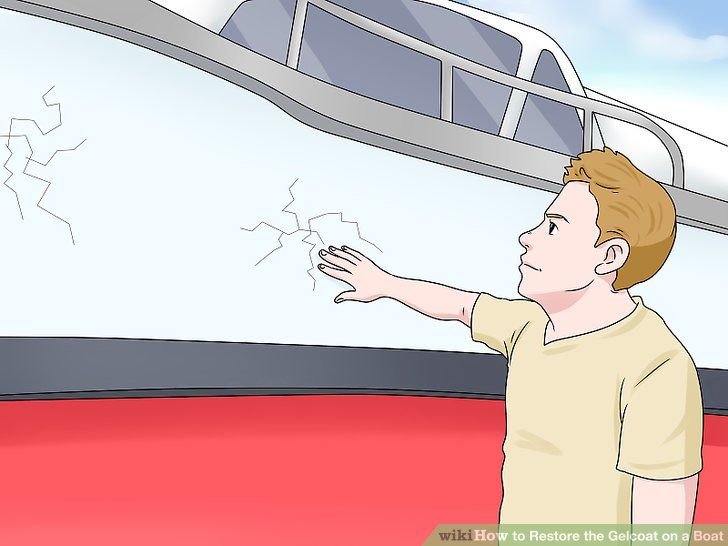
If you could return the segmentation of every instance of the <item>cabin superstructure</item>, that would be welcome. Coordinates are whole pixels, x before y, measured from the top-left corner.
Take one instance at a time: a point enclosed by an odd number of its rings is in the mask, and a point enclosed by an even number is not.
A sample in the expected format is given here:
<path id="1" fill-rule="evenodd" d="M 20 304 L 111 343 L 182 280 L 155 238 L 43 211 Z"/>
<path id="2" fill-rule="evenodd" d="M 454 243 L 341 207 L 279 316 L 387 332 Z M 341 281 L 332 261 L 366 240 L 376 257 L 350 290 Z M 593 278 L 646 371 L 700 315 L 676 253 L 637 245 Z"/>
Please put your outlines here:
<path id="1" fill-rule="evenodd" d="M 297 119 L 325 131 L 454 167 L 558 193 L 565 163 L 580 151 L 614 144 L 600 128 L 615 123 L 640 129 L 654 141 L 652 146 L 661 157 L 634 161 L 638 166 L 663 183 L 677 205 L 678 222 L 728 234 L 728 187 L 718 173 L 711 178 L 686 176 L 684 154 L 673 137 L 657 122 L 636 109 L 587 97 L 570 61 L 560 47 L 542 31 L 449 0 L 247 0 L 241 3 L 215 2 L 195 9 L 179 2 L 135 0 L 120 5 L 62 0 L 35 2 L 1 0 L 0 5 L 92 29 L 153 49 L 226 79 L 271 100 Z M 616 147 L 631 157 L 648 145 L 640 135 L 631 149 Z"/>

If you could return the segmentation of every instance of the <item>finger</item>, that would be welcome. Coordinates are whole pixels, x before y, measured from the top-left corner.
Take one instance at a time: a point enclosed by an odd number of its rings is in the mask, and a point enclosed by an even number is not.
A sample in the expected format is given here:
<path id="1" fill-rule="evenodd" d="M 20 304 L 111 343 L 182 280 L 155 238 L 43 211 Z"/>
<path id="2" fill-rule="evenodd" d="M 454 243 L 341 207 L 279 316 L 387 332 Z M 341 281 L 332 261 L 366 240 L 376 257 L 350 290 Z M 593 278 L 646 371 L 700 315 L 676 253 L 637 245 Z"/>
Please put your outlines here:
<path id="1" fill-rule="evenodd" d="M 331 264 L 350 273 L 355 268 L 355 264 L 354 264 L 348 260 L 346 260 L 324 250 L 320 250 L 319 253 L 322 259 Z"/>
<path id="2" fill-rule="evenodd" d="M 352 300 L 353 301 L 357 301 L 355 297 L 356 292 L 357 291 L 354 290 L 350 291 L 345 291 L 341 293 L 336 297 L 334 301 L 337 303 L 342 303 L 340 302 Z"/>
<path id="3" fill-rule="evenodd" d="M 346 282 L 351 285 L 350 281 L 351 277 L 351 273 L 347 271 L 340 270 L 325 264 L 318 264 L 318 268 L 324 273 L 329 276 L 337 279 Z"/>
<path id="4" fill-rule="evenodd" d="M 349 261 L 353 265 L 360 263 L 355 257 L 334 246 L 329 246 L 328 251 L 329 253 L 334 255 L 342 259 Z"/>
<path id="5" fill-rule="evenodd" d="M 358 251 L 353 249 L 350 247 L 342 245 L 342 250 L 360 261 L 361 261 L 367 258 L 363 255 L 363 254 Z"/>

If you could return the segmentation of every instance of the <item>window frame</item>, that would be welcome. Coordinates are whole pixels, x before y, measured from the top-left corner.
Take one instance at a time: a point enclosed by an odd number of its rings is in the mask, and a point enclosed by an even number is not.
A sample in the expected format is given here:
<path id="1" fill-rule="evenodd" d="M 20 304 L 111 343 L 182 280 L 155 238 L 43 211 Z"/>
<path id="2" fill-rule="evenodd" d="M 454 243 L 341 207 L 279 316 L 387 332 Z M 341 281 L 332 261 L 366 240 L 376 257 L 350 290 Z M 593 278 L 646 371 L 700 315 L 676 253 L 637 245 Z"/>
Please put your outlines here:
<path id="1" fill-rule="evenodd" d="M 538 54 L 534 56 L 535 61 L 530 68 L 528 77 L 529 81 L 541 86 L 546 85 L 534 81 L 536 71 L 544 53 L 551 55 L 567 88 L 566 92 L 575 95 L 573 82 L 570 82 L 570 78 L 554 51 L 544 48 L 537 48 Z M 575 109 L 581 127 L 582 135 L 582 150 L 584 149 L 584 145 L 587 140 L 601 139 L 601 134 L 598 129 L 598 125 L 594 119 L 592 131 L 599 133 L 596 137 L 593 133 L 590 135 L 584 133 L 590 128 L 585 128 L 585 113 L 583 109 L 556 100 L 541 96 L 540 98 L 558 103 Z M 560 153 L 565 153 L 554 149 L 527 143 L 523 141 L 516 140 L 515 136 L 525 113 L 525 107 L 529 93 L 524 92 L 523 95 L 515 124 L 511 135 L 508 135 L 516 142 L 537 147 L 549 151 Z M 545 86 L 553 89 L 557 89 L 550 86 Z"/>
<path id="2" fill-rule="evenodd" d="M 308 14 L 308 5 L 312 4 L 316 7 L 362 30 L 381 37 L 440 61 L 441 65 L 440 94 L 440 120 L 452 123 L 453 95 L 453 66 L 492 81 L 488 77 L 468 69 L 466 65 L 481 67 L 513 77 L 508 73 L 474 62 L 442 48 L 426 42 L 351 11 L 327 0 L 297 0 L 286 65 L 291 68 L 298 71 L 305 22 Z M 519 73 L 526 48 L 523 42 L 512 34 L 493 27 L 514 39 L 520 46 L 519 56 L 516 66 L 516 78 Z M 511 91 L 506 108 L 507 114 L 514 96 L 515 87 L 505 84 Z M 505 114 L 497 133 L 500 134 L 505 118 Z M 487 26 L 487 24 L 469 17 L 467 18 Z M 465 67 L 459 61 L 466 61 Z"/>
<path id="3" fill-rule="evenodd" d="M 446 68 L 442 59 L 436 56 L 423 52 L 419 49 L 410 46 L 390 37 L 380 35 L 362 26 L 347 20 L 322 8 L 313 2 L 305 2 L 306 8 L 299 46 L 295 69 L 302 74 L 312 77 L 343 90 L 373 100 L 412 112 L 416 114 L 426 115 L 435 119 L 443 120 L 443 95 L 444 91 L 443 84 L 443 74 Z M 340 86 L 336 84 L 316 77 L 305 72 L 300 69 L 300 51 L 303 44 L 303 39 L 309 14 L 308 9 L 312 4 L 315 8 L 345 24 L 355 28 L 375 39 L 384 40 L 392 44 L 429 58 L 440 64 L 440 84 L 432 84 L 437 86 L 439 100 L 437 116 L 423 113 L 413 109 L 388 102 L 375 98 L 358 91 L 354 91 Z"/>

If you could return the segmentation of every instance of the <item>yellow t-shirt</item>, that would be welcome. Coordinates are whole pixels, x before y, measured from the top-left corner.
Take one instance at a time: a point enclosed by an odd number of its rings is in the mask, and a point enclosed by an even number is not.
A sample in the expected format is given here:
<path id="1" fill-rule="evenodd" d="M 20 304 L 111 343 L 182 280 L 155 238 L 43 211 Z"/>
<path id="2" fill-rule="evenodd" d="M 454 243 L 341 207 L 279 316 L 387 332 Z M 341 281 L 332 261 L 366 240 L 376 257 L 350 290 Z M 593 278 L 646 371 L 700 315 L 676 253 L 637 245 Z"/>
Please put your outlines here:
<path id="1" fill-rule="evenodd" d="M 644 306 L 640 296 L 631 297 L 638 306 L 626 317 L 604 328 L 543 344 L 548 317 L 538 303 L 523 299 L 509 300 L 482 293 L 474 305 L 471 325 L 472 337 L 504 355 L 509 360 L 506 387 L 506 436 L 503 446 L 505 457 L 502 470 L 503 496 L 500 512 L 500 524 L 631 523 L 631 491 L 633 475 L 660 480 L 686 478 L 702 470 L 703 406 L 696 368 L 689 354 L 658 314 Z"/>

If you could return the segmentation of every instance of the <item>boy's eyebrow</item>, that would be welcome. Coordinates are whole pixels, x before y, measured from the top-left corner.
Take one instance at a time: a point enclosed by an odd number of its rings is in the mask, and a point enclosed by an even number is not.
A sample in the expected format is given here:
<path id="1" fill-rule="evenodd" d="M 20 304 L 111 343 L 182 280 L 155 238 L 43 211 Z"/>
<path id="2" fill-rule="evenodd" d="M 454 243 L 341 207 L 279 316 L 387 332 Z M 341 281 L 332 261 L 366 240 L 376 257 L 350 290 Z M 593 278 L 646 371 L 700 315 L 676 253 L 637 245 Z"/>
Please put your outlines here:
<path id="1" fill-rule="evenodd" d="M 559 214 L 553 213 L 546 213 L 545 216 L 549 218 L 558 218 L 562 219 L 568 223 L 570 223 L 568 219 L 565 217 Z"/>

